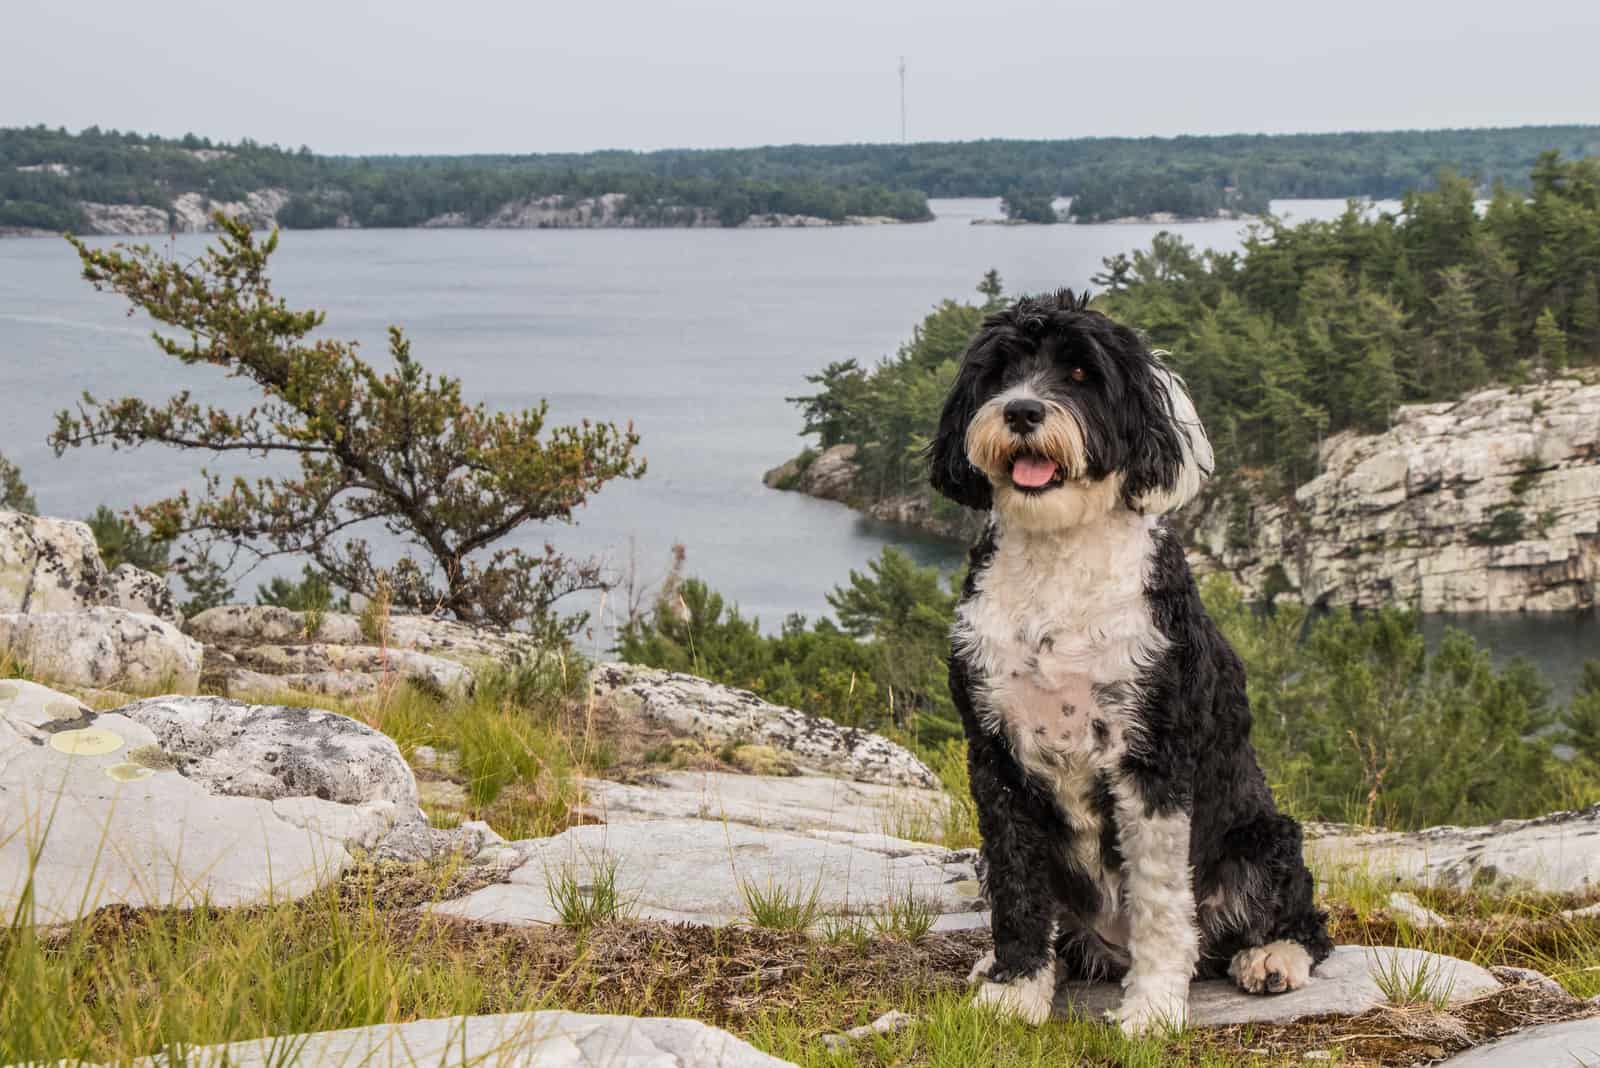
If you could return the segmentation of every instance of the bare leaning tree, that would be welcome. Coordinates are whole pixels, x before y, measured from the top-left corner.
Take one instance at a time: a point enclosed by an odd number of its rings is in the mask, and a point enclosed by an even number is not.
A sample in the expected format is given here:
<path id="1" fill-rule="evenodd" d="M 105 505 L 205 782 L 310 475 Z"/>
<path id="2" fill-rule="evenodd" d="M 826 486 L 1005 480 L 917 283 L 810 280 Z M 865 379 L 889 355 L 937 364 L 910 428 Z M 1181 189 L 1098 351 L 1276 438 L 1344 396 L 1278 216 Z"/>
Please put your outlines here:
<path id="1" fill-rule="evenodd" d="M 290 309 L 271 289 L 266 270 L 278 234 L 257 241 L 245 225 L 219 215 L 220 241 L 194 262 L 177 262 L 142 246 L 95 249 L 73 238 L 87 281 L 122 295 L 168 330 L 153 333 L 160 350 L 186 365 L 208 365 L 255 384 L 263 399 L 245 412 L 233 412 L 195 401 L 186 390 L 156 405 L 135 397 L 101 401 L 85 392 L 75 411 L 62 411 L 50 441 L 56 452 L 91 443 L 121 448 L 157 444 L 195 451 L 293 460 L 295 474 L 227 478 L 203 470 L 204 488 L 132 509 L 158 540 L 189 538 L 205 549 L 221 541 L 258 559 L 304 553 L 340 587 L 369 596 L 385 583 L 406 607 L 446 611 L 465 622 L 528 626 L 551 637 L 570 636 L 582 617 L 557 621 L 553 606 L 562 595 L 603 585 L 599 565 L 566 559 L 547 544 L 539 554 L 503 544 L 526 523 L 571 519 L 572 511 L 612 478 L 638 478 L 645 470 L 633 428 L 591 422 L 545 429 L 547 404 L 512 413 L 463 402 L 459 380 L 424 371 L 399 328 L 389 328 L 390 369 L 380 372 L 359 358 L 355 342 L 310 337 L 325 319 L 322 311 Z M 413 551 L 385 565 L 356 528 L 376 522 Z"/>

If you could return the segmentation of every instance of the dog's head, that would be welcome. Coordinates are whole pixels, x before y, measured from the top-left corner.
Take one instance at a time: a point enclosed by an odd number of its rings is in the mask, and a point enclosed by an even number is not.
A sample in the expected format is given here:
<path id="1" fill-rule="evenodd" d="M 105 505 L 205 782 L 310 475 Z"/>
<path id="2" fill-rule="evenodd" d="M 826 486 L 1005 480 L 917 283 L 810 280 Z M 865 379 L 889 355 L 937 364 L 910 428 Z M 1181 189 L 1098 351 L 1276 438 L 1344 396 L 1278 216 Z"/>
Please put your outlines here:
<path id="1" fill-rule="evenodd" d="M 1030 530 L 1048 530 L 1084 523 L 1120 507 L 1147 514 L 1175 511 L 1194 497 L 1212 470 L 1213 454 L 1185 386 L 1130 329 L 1087 307 L 1087 297 L 1063 290 L 1052 296 L 1024 298 L 987 319 L 967 350 L 930 447 L 933 486 L 956 502 L 977 509 L 990 509 Z"/>

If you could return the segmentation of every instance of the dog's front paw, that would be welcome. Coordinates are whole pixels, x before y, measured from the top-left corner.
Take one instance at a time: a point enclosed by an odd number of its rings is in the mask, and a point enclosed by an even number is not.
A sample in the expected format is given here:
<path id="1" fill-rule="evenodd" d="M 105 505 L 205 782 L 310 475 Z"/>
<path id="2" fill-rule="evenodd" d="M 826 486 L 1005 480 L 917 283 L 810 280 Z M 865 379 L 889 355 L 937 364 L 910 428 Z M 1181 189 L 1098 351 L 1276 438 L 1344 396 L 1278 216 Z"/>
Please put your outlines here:
<path id="1" fill-rule="evenodd" d="M 1298 943 L 1284 940 L 1242 950 L 1233 957 L 1229 967 L 1229 975 L 1242 990 L 1255 994 L 1277 994 L 1299 989 L 1309 982 L 1312 959 L 1309 953 Z"/>
<path id="2" fill-rule="evenodd" d="M 972 1002 L 975 1006 L 986 1007 L 999 1014 L 1019 1019 L 1032 1025 L 1042 1024 L 1050 1017 L 1055 992 L 1055 970 L 1053 962 L 1043 965 L 1031 975 L 1006 978 L 1009 973 L 995 973 L 1004 981 L 994 981 L 990 977 L 994 967 L 994 955 L 990 952 L 976 964 L 969 975 L 969 982 L 977 981 L 979 985 Z"/>
<path id="3" fill-rule="evenodd" d="M 1135 1036 L 1180 1031 L 1187 1025 L 1187 982 L 1181 985 L 1132 987 L 1127 989 L 1120 1005 L 1115 1011 L 1107 1014 L 1109 1020 L 1116 1023 L 1126 1035 Z"/>

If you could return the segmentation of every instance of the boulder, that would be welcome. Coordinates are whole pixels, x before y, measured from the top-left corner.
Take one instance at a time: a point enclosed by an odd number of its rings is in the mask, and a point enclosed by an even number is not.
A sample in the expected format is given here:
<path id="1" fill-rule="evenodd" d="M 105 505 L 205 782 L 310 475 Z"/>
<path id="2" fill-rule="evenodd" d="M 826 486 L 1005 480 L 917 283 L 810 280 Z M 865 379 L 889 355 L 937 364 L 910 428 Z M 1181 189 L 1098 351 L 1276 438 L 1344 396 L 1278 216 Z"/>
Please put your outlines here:
<path id="1" fill-rule="evenodd" d="M 620 716 L 635 716 L 657 724 L 677 734 L 757 743 L 792 754 L 796 762 L 831 775 L 865 782 L 938 788 L 938 778 L 908 750 L 876 734 L 841 726 L 825 718 L 765 702 L 753 693 L 684 674 L 620 663 L 599 664 L 590 679 L 596 698 L 606 701 Z"/>
<path id="2" fill-rule="evenodd" d="M 1380 977 L 1393 974 L 1405 978 L 1427 969 L 1427 975 L 1439 977 L 1431 987 L 1444 1000 L 1453 1004 L 1500 991 L 1502 985 L 1487 971 L 1466 961 L 1414 949 L 1383 947 L 1341 946 L 1313 972 L 1311 981 L 1300 990 L 1269 996 L 1246 994 L 1228 980 L 1201 980 L 1190 985 L 1189 1020 L 1193 1026 L 1217 1026 L 1253 1023 L 1281 1023 L 1324 1014 L 1353 1015 L 1390 1003 L 1380 984 Z M 1097 1019 L 1120 1003 L 1123 991 L 1118 983 L 1066 983 L 1056 992 L 1055 1011 L 1057 1016 Z"/>
<path id="3" fill-rule="evenodd" d="M 216 698 L 164 697 L 97 714 L 74 699 L 27 681 L 0 681 L 0 913 L 8 914 L 22 901 L 32 868 L 33 917 L 37 923 L 68 921 L 102 905 L 243 904 L 301 896 L 340 873 L 362 853 L 413 861 L 453 848 L 476 853 L 483 836 L 429 829 L 417 806 L 415 784 L 394 742 L 354 720 L 319 711 L 242 705 Z"/>
<path id="4" fill-rule="evenodd" d="M 182 622 L 171 594 L 163 578 L 124 563 L 108 573 L 90 528 L 81 522 L 0 510 L 0 613 L 27 614 L 74 612 L 102 605 L 155 616 L 172 623 Z"/>
<path id="5" fill-rule="evenodd" d="M 1327 825 L 1307 826 L 1306 857 L 1315 872 L 1319 868 L 1344 866 L 1399 883 L 1497 891 L 1529 889 L 1562 893 L 1588 893 L 1600 886 L 1600 805 L 1585 809 L 1473 827 L 1440 826 L 1413 832 L 1371 831 Z"/>
<path id="6" fill-rule="evenodd" d="M 214 1046 L 191 1047 L 185 1051 L 191 1063 L 239 1068 L 318 1068 L 325 1065 L 360 1065 L 364 1068 L 466 1068 L 484 1065 L 515 1068 L 782 1068 L 790 1064 L 760 1051 L 725 1031 L 692 1019 L 592 1015 L 558 1010 L 421 1020 L 291 1036 L 274 1036 Z M 146 1068 L 167 1064 L 166 1059 L 146 1058 L 133 1063 Z"/>
<path id="7" fill-rule="evenodd" d="M 131 612 L 151 615 L 179 626 L 184 620 L 166 579 L 125 563 L 111 570 L 106 581 L 109 594 L 107 603 Z"/>
<path id="8" fill-rule="evenodd" d="M 638 918 L 717 925 L 751 921 L 745 888 L 785 892 L 796 902 L 815 896 L 819 917 L 870 914 L 910 896 L 925 905 L 935 919 L 935 930 L 983 925 L 974 851 L 956 851 L 872 833 L 844 830 L 796 833 L 707 818 L 643 820 L 574 827 L 554 837 L 516 843 L 527 860 L 511 873 L 509 882 L 486 887 L 463 898 L 434 906 L 435 912 L 479 921 L 522 924 L 559 922 L 559 912 L 551 899 L 551 883 L 567 878 L 591 886 L 596 873 L 614 865 L 618 892 Z"/>
<path id="9" fill-rule="evenodd" d="M 1441 1063 L 1452 1068 L 1567 1068 L 1600 1063 L 1600 1017 L 1535 1026 L 1460 1054 Z"/>
<path id="10" fill-rule="evenodd" d="M 1453 402 L 1401 406 L 1389 431 L 1372 436 L 1344 432 L 1328 439 L 1321 452 L 1321 475 L 1296 489 L 1292 499 L 1270 499 L 1251 493 L 1214 493 L 1192 527 L 1196 570 L 1226 570 L 1257 599 L 1273 592 L 1311 602 L 1368 607 L 1400 602 L 1429 613 L 1576 610 L 1600 604 L 1600 383 L 1570 377 L 1522 387 L 1486 389 Z"/>
<path id="11" fill-rule="evenodd" d="M 187 636 L 170 623 L 155 617 L 108 606 L 75 611 L 0 614 L 0 649 L 9 649 L 18 659 L 29 665 L 32 672 L 66 685 L 89 688 L 194 691 L 199 685 L 203 651 L 200 643 Z"/>
<path id="12" fill-rule="evenodd" d="M 0 613 L 24 614 L 74 611 L 102 603 L 108 577 L 92 534 L 85 523 L 0 511 Z"/>

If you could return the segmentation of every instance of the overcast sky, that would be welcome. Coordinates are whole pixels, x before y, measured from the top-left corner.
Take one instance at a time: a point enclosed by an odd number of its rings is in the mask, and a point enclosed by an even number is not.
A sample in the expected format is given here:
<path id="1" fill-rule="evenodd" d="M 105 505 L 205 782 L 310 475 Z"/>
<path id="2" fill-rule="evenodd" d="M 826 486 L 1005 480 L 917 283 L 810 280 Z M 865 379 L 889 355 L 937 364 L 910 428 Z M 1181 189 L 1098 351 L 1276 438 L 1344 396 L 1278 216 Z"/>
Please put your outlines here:
<path id="1" fill-rule="evenodd" d="M 1600 0 L 1396 0 L 1309 4 L 1287 0 L 1221 4 L 1177 0 L 1060 3 L 839 0 L 631 0 L 495 3 L 472 0 L 287 0 L 258 4 L 187 0 L 3 0 L 0 17 L 6 40 L 0 65 L 0 124 L 91 125 L 175 135 L 190 131 L 228 141 L 243 137 L 332 153 L 538 151 L 898 140 L 897 56 L 908 58 L 909 136 L 914 140 L 1289 131 L 1600 122 Z"/>

